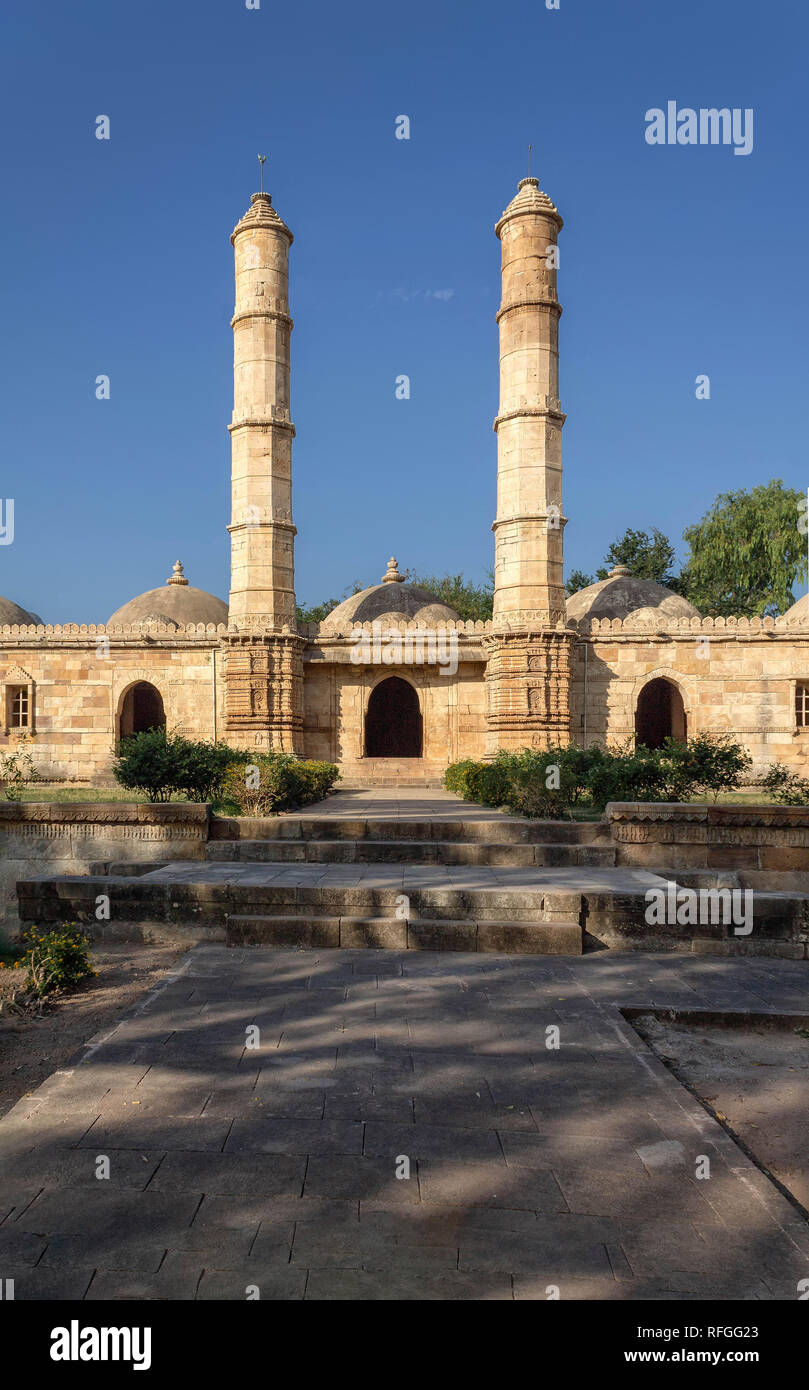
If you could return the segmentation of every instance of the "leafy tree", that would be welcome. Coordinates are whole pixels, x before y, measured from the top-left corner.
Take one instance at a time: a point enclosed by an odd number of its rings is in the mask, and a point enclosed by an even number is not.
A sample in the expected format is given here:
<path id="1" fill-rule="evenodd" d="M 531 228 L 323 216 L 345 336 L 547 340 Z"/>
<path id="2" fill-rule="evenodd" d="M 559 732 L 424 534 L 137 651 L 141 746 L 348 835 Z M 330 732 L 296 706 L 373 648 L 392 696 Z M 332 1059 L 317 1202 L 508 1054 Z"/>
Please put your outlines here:
<path id="1" fill-rule="evenodd" d="M 296 604 L 296 616 L 298 623 L 320 623 L 339 605 L 342 599 L 333 598 L 316 605 L 307 607 L 300 604 Z"/>
<path id="2" fill-rule="evenodd" d="M 569 575 L 565 585 L 566 591 L 569 596 L 574 594 L 596 582 L 595 577 L 587 574 L 580 570 L 574 569 Z"/>
<path id="3" fill-rule="evenodd" d="M 748 492 L 742 490 L 721 494 L 701 521 L 683 533 L 691 549 L 682 574 L 685 595 L 701 612 L 713 616 L 763 616 L 781 613 L 794 602 L 792 587 L 796 580 L 805 581 L 807 571 L 806 538 L 799 531 L 801 492 L 784 487 L 783 480 L 775 479 Z"/>
<path id="4" fill-rule="evenodd" d="M 407 575 L 408 582 L 431 593 L 440 601 L 454 609 L 464 621 L 485 621 L 491 619 L 493 608 L 493 574 L 489 571 L 486 584 L 478 585 L 465 579 L 462 572 L 455 575 L 446 574 L 442 577 L 431 576 L 423 577 Z"/>
<path id="5" fill-rule="evenodd" d="M 614 565 L 626 565 L 634 577 L 651 581 L 671 587 L 676 577 L 670 572 L 675 558 L 674 548 L 668 539 L 658 528 L 654 527 L 651 532 L 627 529 L 624 534 L 611 544 L 605 557 L 605 566 L 596 571 L 599 580 L 606 579 Z"/>
<path id="6" fill-rule="evenodd" d="M 361 591 L 365 586 L 356 581 L 354 585 L 345 591 L 341 598 L 333 598 L 312 606 L 296 605 L 296 617 L 298 623 L 318 623 L 324 621 L 327 616 L 347 598 Z"/>

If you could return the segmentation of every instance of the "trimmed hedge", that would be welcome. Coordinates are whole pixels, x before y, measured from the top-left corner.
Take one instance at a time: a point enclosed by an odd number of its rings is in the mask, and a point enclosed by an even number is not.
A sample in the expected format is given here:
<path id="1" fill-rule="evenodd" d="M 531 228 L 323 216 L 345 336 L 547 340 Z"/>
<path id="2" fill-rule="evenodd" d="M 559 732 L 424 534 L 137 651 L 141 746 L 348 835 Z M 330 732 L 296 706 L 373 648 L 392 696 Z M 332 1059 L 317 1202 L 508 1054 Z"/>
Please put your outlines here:
<path id="1" fill-rule="evenodd" d="M 728 736 L 703 733 L 685 742 L 668 738 L 660 749 L 651 750 L 640 744 L 633 748 L 619 748 L 558 746 L 541 752 L 529 749 L 515 754 L 502 751 L 488 764 L 469 759 L 450 765 L 445 776 L 445 786 L 466 800 L 496 807 L 507 807 L 512 813 L 534 818 L 565 819 L 577 805 L 601 811 L 610 800 L 686 801 L 699 792 L 717 795 L 738 786 L 751 761 L 743 747 Z"/>

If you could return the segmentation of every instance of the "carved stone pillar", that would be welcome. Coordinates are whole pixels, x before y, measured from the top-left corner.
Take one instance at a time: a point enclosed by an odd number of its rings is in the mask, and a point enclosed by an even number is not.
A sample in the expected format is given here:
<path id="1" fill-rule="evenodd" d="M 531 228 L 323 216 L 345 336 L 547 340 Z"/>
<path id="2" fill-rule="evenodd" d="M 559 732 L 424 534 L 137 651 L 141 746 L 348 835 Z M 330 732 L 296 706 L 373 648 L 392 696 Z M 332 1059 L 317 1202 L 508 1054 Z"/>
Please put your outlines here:
<path id="1" fill-rule="evenodd" d="M 539 750 L 570 743 L 570 689 L 571 653 L 576 637 L 574 631 L 560 627 L 553 629 L 495 629 L 482 640 L 488 656 L 486 673 L 487 756 L 492 757 L 501 749 L 517 751 L 528 746 Z"/>
<path id="2" fill-rule="evenodd" d="M 224 653 L 225 707 L 226 738 L 235 746 L 265 752 L 275 751 L 303 755 L 303 671 L 302 654 L 307 640 L 287 630 L 270 632 L 242 628 L 228 633 L 222 640 Z"/>

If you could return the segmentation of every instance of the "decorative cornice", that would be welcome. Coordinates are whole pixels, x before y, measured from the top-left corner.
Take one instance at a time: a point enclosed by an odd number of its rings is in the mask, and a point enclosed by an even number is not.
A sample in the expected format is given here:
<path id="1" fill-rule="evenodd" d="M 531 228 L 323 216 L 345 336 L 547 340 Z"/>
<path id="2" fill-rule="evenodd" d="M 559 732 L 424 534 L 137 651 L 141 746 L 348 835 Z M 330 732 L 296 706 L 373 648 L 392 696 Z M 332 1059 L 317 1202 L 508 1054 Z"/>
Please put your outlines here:
<path id="1" fill-rule="evenodd" d="M 495 320 L 498 324 L 505 315 L 517 309 L 542 307 L 547 308 L 556 313 L 557 317 L 561 317 L 563 309 L 560 303 L 556 297 L 543 297 L 523 298 L 500 307 L 495 316 Z"/>
<path id="2" fill-rule="evenodd" d="M 242 521 L 229 524 L 226 529 L 231 535 L 242 530 L 250 530 L 255 531 L 277 529 L 286 531 L 294 537 L 297 533 L 297 528 L 292 522 L 284 519 L 271 518 L 267 520 L 254 522 Z"/>
<path id="3" fill-rule="evenodd" d="M 552 418 L 559 421 L 562 426 L 566 420 L 566 414 L 561 411 L 561 403 L 558 398 L 547 396 L 545 406 L 533 406 L 525 405 L 499 415 L 495 418 L 492 428 L 496 434 L 502 423 L 515 419 L 530 417 Z"/>
<path id="4" fill-rule="evenodd" d="M 267 429 L 279 429 L 288 431 L 293 439 L 296 434 L 294 425 L 289 418 L 289 411 L 282 412 L 275 407 L 271 407 L 269 415 L 261 417 L 247 417 L 233 421 L 226 427 L 232 435 L 239 429 L 257 427 Z"/>
<path id="5" fill-rule="evenodd" d="M 294 322 L 290 315 L 282 309 L 265 309 L 259 310 L 246 310 L 234 315 L 229 323 L 232 329 L 244 320 L 267 319 L 279 321 L 291 332 L 294 326 Z"/>

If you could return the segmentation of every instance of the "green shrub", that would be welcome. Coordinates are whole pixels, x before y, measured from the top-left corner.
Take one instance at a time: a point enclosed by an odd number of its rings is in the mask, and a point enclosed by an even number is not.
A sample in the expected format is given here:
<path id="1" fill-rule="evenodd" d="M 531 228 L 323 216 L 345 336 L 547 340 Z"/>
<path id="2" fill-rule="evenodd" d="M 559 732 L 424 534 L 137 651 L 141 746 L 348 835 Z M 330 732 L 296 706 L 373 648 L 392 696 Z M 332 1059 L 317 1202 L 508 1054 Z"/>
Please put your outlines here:
<path id="1" fill-rule="evenodd" d="M 516 815 L 554 819 L 568 815 L 570 806 L 583 805 L 602 811 L 609 801 L 686 801 L 699 790 L 712 792 L 714 796 L 736 787 L 751 761 L 744 748 L 726 735 L 702 734 L 687 742 L 668 738 L 661 749 L 651 750 L 642 745 L 609 748 L 593 745 L 585 749 L 563 745 L 541 751 L 526 749 L 518 753 L 501 752 L 488 764 L 469 760 L 451 765 L 445 776 L 445 786 L 468 800 L 494 806 L 506 806 Z"/>
<path id="2" fill-rule="evenodd" d="M 66 990 L 76 986 L 81 980 L 95 975 L 89 956 L 89 941 L 76 923 L 66 923 L 61 926 L 44 932 L 35 927 L 29 929 L 23 934 L 22 941 L 26 948 L 25 954 L 19 962 L 19 967 L 26 971 L 25 988 L 29 994 L 39 998 L 57 990 Z"/>
<path id="3" fill-rule="evenodd" d="M 7 801 L 20 801 L 22 793 L 28 785 L 40 779 L 34 765 L 29 735 L 23 735 L 9 752 L 0 752 L 0 778 Z"/>
<path id="4" fill-rule="evenodd" d="M 197 802 L 213 801 L 218 798 L 229 766 L 243 755 L 220 742 L 212 743 L 191 740 L 177 733 L 168 733 L 165 728 L 155 728 L 129 736 L 121 741 L 113 767 L 116 780 L 126 789 L 144 791 L 150 802 L 167 802 L 176 794 Z"/>
<path id="5" fill-rule="evenodd" d="M 260 817 L 300 808 L 324 798 L 339 778 L 339 770 L 335 765 L 324 761 L 299 760 L 288 754 L 249 754 L 242 760 L 230 764 L 223 782 L 217 809 L 232 813 Z"/>
<path id="6" fill-rule="evenodd" d="M 776 762 L 770 766 L 762 782 L 762 786 L 769 796 L 778 804 L 798 806 L 809 805 L 809 780 L 801 777 L 783 764 Z"/>

